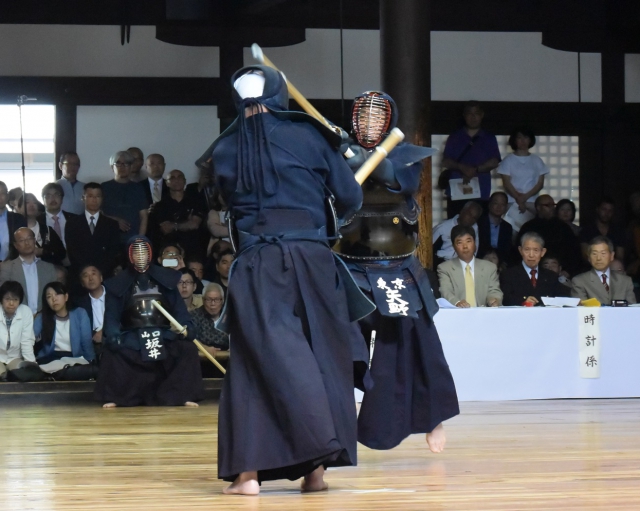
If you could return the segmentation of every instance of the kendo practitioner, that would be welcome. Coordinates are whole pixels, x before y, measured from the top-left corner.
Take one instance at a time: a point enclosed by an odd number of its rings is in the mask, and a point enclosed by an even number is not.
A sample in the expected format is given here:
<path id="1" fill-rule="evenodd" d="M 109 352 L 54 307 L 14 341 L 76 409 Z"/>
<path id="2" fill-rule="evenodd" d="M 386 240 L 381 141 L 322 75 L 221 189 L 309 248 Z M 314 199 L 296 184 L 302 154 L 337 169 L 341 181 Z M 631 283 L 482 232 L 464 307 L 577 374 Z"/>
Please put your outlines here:
<path id="1" fill-rule="evenodd" d="M 280 479 L 294 480 L 303 477 L 302 491 L 319 491 L 328 488 L 323 478 L 325 467 L 356 465 L 357 419 L 353 395 L 354 365 L 366 368 L 368 356 L 360 331 L 354 336 L 353 322 L 374 309 L 351 279 L 343 263 L 335 259 L 328 244 L 326 198 L 334 197 L 336 214 L 342 219 L 360 208 L 363 192 L 336 147 L 342 140 L 305 113 L 288 111 L 288 92 L 283 74 L 269 67 L 257 65 L 238 70 L 232 78 L 234 99 L 239 115 L 232 125 L 217 139 L 199 161 L 212 157 L 217 183 L 232 218 L 240 242 L 229 279 L 228 298 L 217 327 L 229 332 L 232 352 L 220 400 L 218 434 L 218 478 L 234 482 L 223 492 L 227 494 L 258 494 L 261 481 Z"/>
<path id="2" fill-rule="evenodd" d="M 181 273 L 171 269 L 152 264 L 152 253 L 150 241 L 145 236 L 134 236 L 128 241 L 127 250 L 130 265 L 114 277 L 104 282 L 106 291 L 102 355 L 95 393 L 96 398 L 104 403 L 104 407 L 151 405 L 178 406 L 198 406 L 196 402 L 205 398 L 198 352 L 193 340 L 195 331 L 184 302 L 177 288 Z M 168 320 L 152 305 L 151 300 L 156 300 L 187 330 L 182 335 L 173 331 Z"/>
<path id="3" fill-rule="evenodd" d="M 358 421 L 358 440 L 370 449 L 392 449 L 410 434 L 425 433 L 429 448 L 434 452 L 441 452 L 446 442 L 442 422 L 460 413 L 456 391 L 433 319 L 438 309 L 426 272 L 414 254 L 417 245 L 418 207 L 413 195 L 418 191 L 423 159 L 434 154 L 434 149 L 404 143 L 397 146 L 378 166 L 363 184 L 364 206 L 341 228 L 342 237 L 333 248 L 345 259 L 357 283 L 377 305 L 376 311 L 359 322 L 365 339 L 374 344 L 371 365 L 372 388 L 364 394 Z M 356 170 L 395 126 L 398 118 L 397 106 L 391 97 L 382 92 L 366 92 L 356 97 L 352 110 L 352 134 L 356 143 L 350 146 L 355 155 L 346 161 Z"/>

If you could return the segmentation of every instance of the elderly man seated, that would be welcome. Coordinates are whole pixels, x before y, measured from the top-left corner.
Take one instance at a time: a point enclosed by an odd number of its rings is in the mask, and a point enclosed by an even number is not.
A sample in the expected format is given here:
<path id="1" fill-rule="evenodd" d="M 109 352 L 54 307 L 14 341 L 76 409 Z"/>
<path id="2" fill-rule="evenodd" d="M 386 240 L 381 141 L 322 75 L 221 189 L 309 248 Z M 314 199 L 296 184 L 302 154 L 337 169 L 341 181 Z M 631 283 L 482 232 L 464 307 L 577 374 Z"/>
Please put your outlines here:
<path id="1" fill-rule="evenodd" d="M 528 232 L 521 237 L 518 249 L 522 258 L 522 263 L 503 271 L 500 277 L 501 288 L 504 295 L 503 304 L 506 306 L 523 305 L 527 306 L 542 305 L 541 300 L 543 296 L 551 297 L 564 296 L 569 296 L 569 289 L 558 281 L 558 275 L 552 271 L 544 268 L 539 264 L 546 251 L 543 238 L 534 232 Z"/>
<path id="2" fill-rule="evenodd" d="M 203 306 L 194 310 L 190 311 L 191 317 L 196 330 L 196 337 L 204 346 L 209 353 L 215 356 L 220 351 L 224 351 L 229 349 L 229 335 L 215 328 L 215 322 L 219 319 L 224 303 L 224 292 L 222 286 L 216 283 L 211 283 L 204 287 L 203 300 Z M 204 360 L 204 356 L 200 354 L 202 363 L 203 377 L 216 377 L 221 376 L 217 369 Z"/>
<path id="3" fill-rule="evenodd" d="M 440 264 L 437 269 L 440 285 L 441 296 L 458 307 L 466 308 L 480 306 L 498 306 L 502 303 L 503 294 L 499 286 L 497 268 L 494 263 L 474 257 L 476 251 L 475 232 L 473 228 L 457 224 L 451 231 L 451 237 L 454 249 L 457 256 Z"/>
<path id="4" fill-rule="evenodd" d="M 632 279 L 624 274 L 612 270 L 611 265 L 615 257 L 615 248 L 611 240 L 604 236 L 596 236 L 588 244 L 588 258 L 592 267 L 589 271 L 575 276 L 572 281 L 573 285 L 572 296 L 585 300 L 591 298 L 596 298 L 602 305 L 611 305 L 613 300 L 625 300 L 631 304 L 636 303 Z"/>

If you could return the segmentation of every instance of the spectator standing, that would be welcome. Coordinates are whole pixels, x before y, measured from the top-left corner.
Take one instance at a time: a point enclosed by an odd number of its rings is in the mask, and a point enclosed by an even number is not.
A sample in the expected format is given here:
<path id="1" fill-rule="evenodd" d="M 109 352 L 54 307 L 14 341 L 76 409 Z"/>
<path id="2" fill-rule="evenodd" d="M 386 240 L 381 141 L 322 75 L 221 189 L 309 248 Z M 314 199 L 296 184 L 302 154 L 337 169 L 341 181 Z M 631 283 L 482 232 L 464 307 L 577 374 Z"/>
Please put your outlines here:
<path id="1" fill-rule="evenodd" d="M 118 222 L 121 233 L 120 234 L 121 243 L 124 244 L 132 236 L 137 234 L 145 235 L 147 231 L 148 215 L 148 204 L 141 186 L 130 180 L 131 167 L 134 161 L 134 157 L 126 151 L 119 151 L 111 156 L 110 162 L 115 178 L 102 184 L 104 214 L 112 218 Z"/>
<path id="2" fill-rule="evenodd" d="M 33 232 L 36 240 L 36 256 L 47 262 L 57 265 L 62 265 L 66 257 L 67 252 L 60 237 L 54 229 L 46 224 L 46 218 L 44 214 L 44 207 L 37 199 L 35 195 L 27 192 L 25 211 L 26 211 L 27 225 Z"/>
<path id="3" fill-rule="evenodd" d="M 62 154 L 59 162 L 59 166 L 62 176 L 56 183 L 60 185 L 63 191 L 63 199 L 61 209 L 66 212 L 78 215 L 82 214 L 84 207 L 82 200 L 83 190 L 84 183 L 77 180 L 77 175 L 81 165 L 78 153 L 69 151 Z"/>
<path id="4" fill-rule="evenodd" d="M 131 154 L 132 158 L 131 166 L 130 171 L 130 180 L 133 182 L 140 182 L 144 180 L 146 176 L 142 168 L 145 161 L 143 153 L 140 148 L 136 147 L 131 147 L 126 151 Z"/>
<path id="5" fill-rule="evenodd" d="M 155 204 L 169 195 L 169 190 L 164 181 L 163 176 L 166 168 L 164 157 L 159 154 L 150 154 L 146 160 L 146 165 L 148 178 L 139 181 L 149 205 Z"/>
<path id="6" fill-rule="evenodd" d="M 61 208 L 64 196 L 64 192 L 61 186 L 57 183 L 49 183 L 42 188 L 42 197 L 44 202 L 45 210 L 43 217 L 47 226 L 52 227 L 61 240 L 66 250 L 65 226 L 68 220 L 74 216 L 72 213 L 65 212 Z"/>
<path id="7" fill-rule="evenodd" d="M 510 136 L 509 144 L 513 151 L 499 164 L 498 171 L 502 178 L 503 185 L 509 196 L 509 205 L 516 203 L 520 213 L 528 212 L 535 214 L 534 202 L 544 185 L 545 175 L 549 174 L 549 169 L 539 156 L 530 153 L 530 149 L 535 145 L 536 139 L 531 129 L 526 127 L 514 129 Z"/>
<path id="8" fill-rule="evenodd" d="M 66 231 L 68 242 L 68 250 L 72 271 L 77 281 L 81 268 L 88 265 L 96 266 L 103 275 L 110 276 L 117 264 L 120 247 L 120 234 L 117 221 L 104 215 L 101 211 L 103 200 L 103 190 L 101 185 L 93 181 L 84 185 L 83 195 L 84 209 L 83 214 L 70 219 L 67 224 Z"/>
<path id="9" fill-rule="evenodd" d="M 484 110 L 478 101 L 468 101 L 463 108 L 464 126 L 449 136 L 445 146 L 442 166 L 450 171 L 449 179 L 457 179 L 462 178 L 466 180 L 478 178 L 481 196 L 479 199 L 474 199 L 485 207 L 488 202 L 491 191 L 491 171 L 499 165 L 501 158 L 496 138 L 497 137 L 481 128 L 482 121 L 484 117 Z M 451 200 L 451 189 L 447 187 L 446 193 L 447 199 L 447 214 L 450 219 L 460 212 L 467 200 Z"/>

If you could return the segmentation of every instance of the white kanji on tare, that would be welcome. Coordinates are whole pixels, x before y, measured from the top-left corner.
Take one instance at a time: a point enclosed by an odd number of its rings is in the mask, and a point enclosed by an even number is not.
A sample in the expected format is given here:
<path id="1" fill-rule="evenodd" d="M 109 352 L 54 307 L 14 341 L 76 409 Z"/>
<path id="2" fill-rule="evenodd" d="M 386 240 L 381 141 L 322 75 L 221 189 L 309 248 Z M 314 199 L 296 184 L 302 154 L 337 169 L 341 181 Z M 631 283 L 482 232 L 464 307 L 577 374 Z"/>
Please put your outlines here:
<path id="1" fill-rule="evenodd" d="M 386 291 L 387 300 L 386 300 L 389 305 L 389 314 L 397 314 L 407 316 L 408 310 L 408 301 L 402 299 L 402 296 L 400 290 L 406 288 L 402 280 L 398 278 L 395 280 L 390 282 L 393 286 L 393 288 L 389 287 L 384 279 L 380 277 L 377 282 L 378 288 Z"/>
<path id="2" fill-rule="evenodd" d="M 155 359 L 162 353 L 157 349 L 163 347 L 160 343 L 160 331 L 154 331 L 153 333 L 145 332 L 142 333 L 142 337 L 148 339 L 146 342 L 145 347 L 148 352 L 149 357 Z"/>

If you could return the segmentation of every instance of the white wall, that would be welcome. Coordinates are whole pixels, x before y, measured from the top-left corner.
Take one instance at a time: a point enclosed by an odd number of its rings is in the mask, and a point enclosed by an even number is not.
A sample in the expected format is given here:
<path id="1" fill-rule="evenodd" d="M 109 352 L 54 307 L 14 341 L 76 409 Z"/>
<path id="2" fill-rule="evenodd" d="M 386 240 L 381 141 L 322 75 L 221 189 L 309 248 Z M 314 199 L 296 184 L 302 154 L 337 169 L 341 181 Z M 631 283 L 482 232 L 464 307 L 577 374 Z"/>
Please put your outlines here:
<path id="1" fill-rule="evenodd" d="M 120 45 L 120 26 L 48 25 L 0 25 L 0 76 L 125 76 L 148 77 L 153 76 L 176 77 L 219 77 L 219 49 L 210 47 L 190 47 L 174 45 L 162 42 L 155 38 L 155 26 L 135 26 L 131 28 L 130 44 Z"/>
<path id="2" fill-rule="evenodd" d="M 155 27 L 132 26 L 130 44 L 120 45 L 120 28 L 115 26 L 28 25 L 0 25 L 0 76 L 123 76 L 212 77 L 219 76 L 219 53 L 217 48 L 176 46 L 155 40 Z M 479 32 L 432 32 L 432 96 L 434 100 L 465 100 L 470 98 L 501 101 L 578 101 L 578 57 L 576 53 L 558 51 L 542 46 L 540 33 Z M 319 99 L 336 99 L 340 97 L 340 50 L 339 31 L 332 29 L 308 29 L 306 41 L 298 45 L 276 48 L 265 48 L 265 52 L 307 97 Z M 344 30 L 345 97 L 350 98 L 365 90 L 380 88 L 380 48 L 378 31 Z M 600 54 L 581 54 L 582 101 L 599 101 L 601 97 Z M 635 91 L 626 90 L 632 98 L 640 94 L 637 78 L 640 74 L 639 56 L 627 56 L 627 83 L 636 84 Z M 253 62 L 248 48 L 245 53 L 245 63 Z"/>
<path id="3" fill-rule="evenodd" d="M 626 102 L 640 102 L 640 54 L 627 54 L 625 57 L 625 90 Z"/>
<path id="4" fill-rule="evenodd" d="M 219 134 L 219 121 L 217 117 L 217 107 L 213 106 L 79 106 L 77 113 L 77 151 L 81 159 L 80 180 L 85 182 L 92 181 L 102 182 L 114 178 L 109 166 L 109 156 L 119 150 L 124 150 L 132 146 L 140 147 L 145 155 L 158 152 L 165 157 L 167 172 L 176 168 L 184 172 L 189 183 L 197 180 L 197 172 L 194 163 Z"/>

